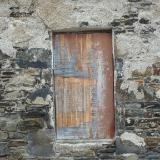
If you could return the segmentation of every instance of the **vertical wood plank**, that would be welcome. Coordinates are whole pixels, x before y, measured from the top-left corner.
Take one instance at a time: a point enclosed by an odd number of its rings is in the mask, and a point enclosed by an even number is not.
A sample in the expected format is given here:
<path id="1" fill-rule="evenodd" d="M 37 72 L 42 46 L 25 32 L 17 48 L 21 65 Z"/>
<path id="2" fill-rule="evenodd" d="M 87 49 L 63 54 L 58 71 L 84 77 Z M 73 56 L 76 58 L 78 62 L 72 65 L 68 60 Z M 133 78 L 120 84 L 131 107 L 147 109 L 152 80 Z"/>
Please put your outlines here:
<path id="1" fill-rule="evenodd" d="M 111 34 L 107 33 L 63 33 L 55 35 L 55 52 L 54 56 L 55 70 L 54 69 L 55 77 L 56 105 L 56 113 L 57 139 L 95 139 L 112 138 L 114 135 L 114 127 L 113 86 L 113 73 L 112 50 L 112 39 Z"/>

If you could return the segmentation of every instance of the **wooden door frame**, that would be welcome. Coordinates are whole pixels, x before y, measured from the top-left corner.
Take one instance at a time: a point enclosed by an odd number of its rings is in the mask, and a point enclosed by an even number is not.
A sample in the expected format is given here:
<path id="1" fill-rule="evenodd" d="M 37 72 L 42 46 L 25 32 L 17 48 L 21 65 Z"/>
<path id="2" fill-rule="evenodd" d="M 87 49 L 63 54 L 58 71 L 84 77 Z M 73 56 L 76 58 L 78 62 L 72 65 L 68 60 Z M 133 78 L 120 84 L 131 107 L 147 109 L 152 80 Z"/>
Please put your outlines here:
<path id="1" fill-rule="evenodd" d="M 112 139 L 106 139 L 88 140 L 68 140 L 61 140 L 57 139 L 56 122 L 56 105 L 55 96 L 53 97 L 54 101 L 54 112 L 53 114 L 54 118 L 54 122 L 55 142 L 61 144 L 65 144 L 63 143 L 70 144 L 80 144 L 80 143 L 88 145 L 93 144 L 97 144 L 97 142 L 101 144 L 106 144 L 111 143 L 115 140 L 116 136 L 116 103 L 115 99 L 116 93 L 116 78 L 115 61 L 115 34 L 113 28 L 74 28 L 70 29 L 71 28 L 67 29 L 55 30 L 49 32 L 51 39 L 51 46 L 52 58 L 51 62 L 52 70 L 52 89 L 54 92 L 55 88 L 54 89 L 55 85 L 53 81 L 54 73 L 54 67 L 53 57 L 54 53 L 53 42 L 54 37 L 53 36 L 54 34 L 67 33 L 93 33 L 97 32 L 102 33 L 111 33 L 112 35 L 112 48 L 113 72 L 113 90 L 114 108 L 114 116 L 115 122 L 114 129 L 115 127 L 114 138 Z"/>

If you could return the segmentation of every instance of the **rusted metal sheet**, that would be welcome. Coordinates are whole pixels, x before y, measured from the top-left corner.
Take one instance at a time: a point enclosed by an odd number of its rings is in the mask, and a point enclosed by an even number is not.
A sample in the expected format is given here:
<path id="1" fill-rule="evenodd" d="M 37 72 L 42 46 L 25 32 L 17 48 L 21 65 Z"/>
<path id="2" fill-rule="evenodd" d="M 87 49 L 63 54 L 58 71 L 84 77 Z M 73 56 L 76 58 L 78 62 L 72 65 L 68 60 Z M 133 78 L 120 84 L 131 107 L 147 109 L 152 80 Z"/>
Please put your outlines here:
<path id="1" fill-rule="evenodd" d="M 54 54 L 53 58 L 54 64 L 54 74 L 55 88 L 56 98 L 55 96 L 56 104 L 56 116 L 57 138 L 60 139 L 94 139 L 113 138 L 114 134 L 114 113 L 113 86 L 113 73 L 112 50 L 112 38 L 111 34 L 107 33 L 60 33 L 54 35 L 54 51 L 53 49 Z"/>

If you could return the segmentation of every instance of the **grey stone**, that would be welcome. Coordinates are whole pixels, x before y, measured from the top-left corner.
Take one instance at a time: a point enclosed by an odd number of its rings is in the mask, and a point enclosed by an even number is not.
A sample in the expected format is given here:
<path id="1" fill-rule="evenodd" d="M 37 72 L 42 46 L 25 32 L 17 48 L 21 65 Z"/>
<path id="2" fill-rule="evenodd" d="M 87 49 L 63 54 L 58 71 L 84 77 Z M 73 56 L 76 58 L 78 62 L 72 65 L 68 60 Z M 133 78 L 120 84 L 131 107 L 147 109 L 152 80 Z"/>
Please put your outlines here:
<path id="1" fill-rule="evenodd" d="M 7 158 L 7 160 L 24 160 L 23 155 L 19 152 L 13 152 L 15 153 L 11 153 Z"/>
<path id="2" fill-rule="evenodd" d="M 8 133 L 4 131 L 0 131 L 0 142 L 2 140 L 6 140 L 8 137 Z"/>
<path id="3" fill-rule="evenodd" d="M 36 68 L 48 68 L 51 66 L 50 62 L 51 56 L 51 52 L 52 51 L 41 48 L 33 48 L 31 49 L 25 49 L 27 50 L 17 52 L 16 59 L 17 57 L 17 63 L 20 67 L 25 68 L 29 67 Z"/>
<path id="4" fill-rule="evenodd" d="M 0 142 L 0 156 L 5 156 L 9 154 L 9 152 L 8 143 L 6 142 Z"/>
<path id="5" fill-rule="evenodd" d="M 7 131 L 13 131 L 13 132 L 17 130 L 17 122 L 12 121 L 8 121 L 5 128 Z"/>
<path id="6" fill-rule="evenodd" d="M 146 150 L 145 149 L 144 147 L 140 147 L 136 145 L 130 141 L 121 141 L 121 139 L 120 138 L 116 138 L 116 152 L 117 154 L 130 153 L 137 153 L 137 154 L 142 153 Z"/>
<path id="7" fill-rule="evenodd" d="M 30 132 L 28 135 L 28 139 L 29 143 L 28 146 L 28 150 L 31 155 L 42 156 L 52 156 L 54 155 L 53 144 L 53 130 L 51 129 L 47 129 L 49 130 L 40 130 L 37 132 Z"/>
<path id="8" fill-rule="evenodd" d="M 17 125 L 17 127 L 20 131 L 24 131 L 35 130 L 42 129 L 44 127 L 44 123 L 43 119 L 39 118 L 30 118 L 28 119 L 19 121 Z"/>
<path id="9" fill-rule="evenodd" d="M 138 155 L 129 153 L 127 154 L 118 155 L 116 158 L 116 160 L 139 160 Z"/>
<path id="10" fill-rule="evenodd" d="M 17 132 L 8 132 L 8 137 L 11 139 L 22 139 L 26 137 L 26 134 L 25 133 Z"/>

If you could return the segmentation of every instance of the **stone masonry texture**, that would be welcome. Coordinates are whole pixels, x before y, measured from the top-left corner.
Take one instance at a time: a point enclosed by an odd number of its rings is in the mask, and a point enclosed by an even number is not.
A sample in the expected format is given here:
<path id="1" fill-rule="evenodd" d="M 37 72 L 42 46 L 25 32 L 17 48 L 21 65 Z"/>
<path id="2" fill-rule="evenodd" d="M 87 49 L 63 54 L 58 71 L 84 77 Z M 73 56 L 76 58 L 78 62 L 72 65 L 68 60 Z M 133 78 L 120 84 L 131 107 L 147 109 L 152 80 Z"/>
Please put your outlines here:
<path id="1" fill-rule="evenodd" d="M 160 160 L 160 0 L 0 0 L 0 160 L 115 160 Z M 51 47 L 52 39 L 50 33 L 53 31 L 84 30 L 93 29 L 112 29 L 114 36 L 114 71 L 115 77 L 114 81 L 115 91 L 115 106 L 116 130 L 114 142 L 110 144 L 95 145 L 89 144 L 60 144 L 55 141 L 55 129 L 54 122 L 55 118 L 54 93 L 52 87 L 52 52 Z"/>

